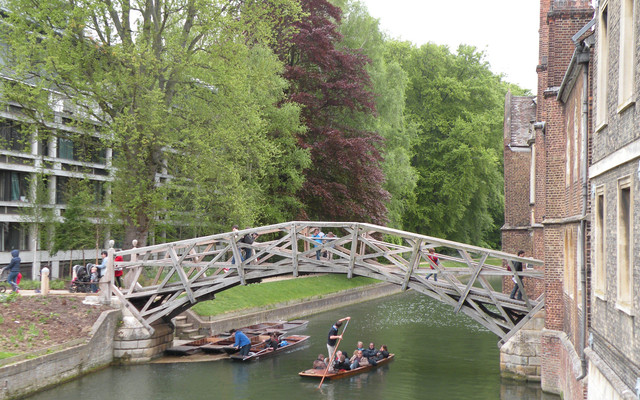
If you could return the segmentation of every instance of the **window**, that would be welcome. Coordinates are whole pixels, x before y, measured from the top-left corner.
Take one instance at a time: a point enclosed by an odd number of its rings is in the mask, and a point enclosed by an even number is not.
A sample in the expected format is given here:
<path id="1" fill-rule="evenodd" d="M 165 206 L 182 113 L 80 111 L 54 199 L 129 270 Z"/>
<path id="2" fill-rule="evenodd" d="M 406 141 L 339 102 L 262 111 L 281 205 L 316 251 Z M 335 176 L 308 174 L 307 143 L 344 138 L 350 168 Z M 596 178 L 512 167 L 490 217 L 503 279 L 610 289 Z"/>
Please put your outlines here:
<path id="1" fill-rule="evenodd" d="M 92 184 L 94 196 L 94 204 L 100 205 L 103 204 L 106 195 L 104 182 L 100 181 L 92 181 Z"/>
<path id="2" fill-rule="evenodd" d="M 29 242 L 28 229 L 24 229 L 19 223 L 3 222 L 1 226 L 0 235 L 1 239 L 0 241 L 1 251 L 7 252 L 14 249 L 25 250 Z"/>
<path id="3" fill-rule="evenodd" d="M 619 110 L 621 110 L 631 103 L 633 95 L 634 79 L 634 44 L 635 42 L 633 24 L 634 8 L 634 0 L 622 0 L 621 9 L 620 34 L 619 76 Z"/>
<path id="4" fill-rule="evenodd" d="M 21 151 L 28 152 L 30 147 L 29 144 L 30 143 L 29 136 L 22 130 L 22 126 L 18 122 L 10 120 L 0 120 L 0 147 L 7 150 Z"/>
<path id="5" fill-rule="evenodd" d="M 27 178 L 27 174 L 14 171 L 8 171 L 0 171 L 0 201 L 20 201 L 25 199 L 28 185 Z"/>
<path id="6" fill-rule="evenodd" d="M 106 163 L 106 150 L 98 138 L 87 135 L 82 135 L 73 139 L 66 137 L 58 137 L 58 157 L 65 159 L 85 162 L 102 163 Z"/>
<path id="7" fill-rule="evenodd" d="M 73 140 L 66 138 L 58 138 L 58 147 L 57 145 L 58 153 L 58 158 L 73 160 L 74 156 L 73 147 Z"/>
<path id="8" fill-rule="evenodd" d="M 56 177 L 56 197 L 55 195 L 56 200 L 56 204 L 65 204 L 66 202 L 66 193 L 68 185 L 69 178 L 60 176 Z"/>
<path id="9" fill-rule="evenodd" d="M 596 121 L 598 127 L 606 124 L 607 116 L 607 100 L 608 78 L 608 65 L 609 49 L 608 26 L 608 5 L 605 1 L 601 8 L 599 20 L 599 35 L 597 78 Z"/>
<path id="10" fill-rule="evenodd" d="M 604 296 L 606 291 L 606 276 L 605 253 L 605 211 L 604 188 L 599 186 L 596 190 L 595 207 L 594 206 L 595 215 L 595 221 L 594 234 L 595 238 L 594 259 L 595 266 L 594 271 L 594 289 L 596 295 Z"/>
<path id="11" fill-rule="evenodd" d="M 632 201 L 630 188 L 631 178 L 626 177 L 619 180 L 618 185 L 618 207 L 617 230 L 617 270 L 618 280 L 617 301 L 618 305 L 630 311 L 633 294 L 633 264 L 631 260 L 633 252 L 632 249 L 632 209 L 631 205 Z"/>
<path id="12" fill-rule="evenodd" d="M 531 146 L 531 152 L 530 175 L 530 205 L 535 205 L 535 193 L 536 187 L 535 183 L 536 177 L 536 170 L 535 172 L 536 164 L 536 146 L 534 142 Z"/>

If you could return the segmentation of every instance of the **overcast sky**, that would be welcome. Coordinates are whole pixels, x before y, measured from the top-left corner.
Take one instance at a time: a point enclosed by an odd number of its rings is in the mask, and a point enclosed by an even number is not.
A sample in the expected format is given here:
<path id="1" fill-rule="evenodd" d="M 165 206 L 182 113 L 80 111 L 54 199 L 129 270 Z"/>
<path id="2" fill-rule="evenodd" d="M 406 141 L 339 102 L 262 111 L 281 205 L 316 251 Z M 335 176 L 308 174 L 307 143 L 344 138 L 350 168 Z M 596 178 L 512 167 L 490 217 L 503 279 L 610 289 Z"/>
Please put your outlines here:
<path id="1" fill-rule="evenodd" d="M 392 37 L 410 41 L 417 45 L 432 42 L 436 44 L 449 46 L 450 52 L 455 53 L 459 44 L 473 45 L 479 50 L 484 50 L 493 72 L 505 74 L 505 81 L 514 83 L 535 93 L 537 86 L 537 76 L 535 71 L 538 59 L 539 0 L 411 0 L 359 0 L 367 6 L 370 15 L 380 20 L 381 29 Z"/>

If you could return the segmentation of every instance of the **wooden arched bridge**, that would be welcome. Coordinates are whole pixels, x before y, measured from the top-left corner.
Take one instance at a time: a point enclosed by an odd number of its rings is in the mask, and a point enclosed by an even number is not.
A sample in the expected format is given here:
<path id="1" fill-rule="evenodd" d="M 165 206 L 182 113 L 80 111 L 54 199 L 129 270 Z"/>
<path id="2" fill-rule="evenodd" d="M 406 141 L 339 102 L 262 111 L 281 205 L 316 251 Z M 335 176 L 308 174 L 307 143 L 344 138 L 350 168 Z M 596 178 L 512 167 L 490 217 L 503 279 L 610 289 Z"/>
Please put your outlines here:
<path id="1" fill-rule="evenodd" d="M 332 273 L 345 274 L 350 278 L 356 275 L 370 277 L 400 286 L 403 290 L 412 289 L 450 305 L 455 312 L 463 312 L 500 337 L 500 343 L 505 342 L 543 306 L 541 261 L 521 258 L 506 253 L 364 223 L 334 222 L 290 222 L 116 252 L 110 248 L 107 275 L 113 277 L 114 267 L 125 269 L 124 286 L 121 290 L 108 281 L 112 292 L 148 330 L 153 332 L 152 323 L 174 317 L 201 301 L 213 299 L 216 293 L 235 286 L 260 281 L 265 278 L 282 275 L 299 275 L 317 273 Z M 502 283 L 513 279 L 521 285 L 523 297 L 521 301 L 510 299 L 509 294 L 501 291 Z M 335 236 L 320 239 L 312 236 L 312 229 L 317 227 Z M 521 273 L 507 267 L 518 261 L 528 264 Z M 248 244 L 241 240 L 246 234 L 260 234 L 255 242 Z M 439 266 L 429 258 L 429 249 L 435 249 L 440 260 Z M 113 261 L 116 255 L 122 255 L 125 261 Z"/>

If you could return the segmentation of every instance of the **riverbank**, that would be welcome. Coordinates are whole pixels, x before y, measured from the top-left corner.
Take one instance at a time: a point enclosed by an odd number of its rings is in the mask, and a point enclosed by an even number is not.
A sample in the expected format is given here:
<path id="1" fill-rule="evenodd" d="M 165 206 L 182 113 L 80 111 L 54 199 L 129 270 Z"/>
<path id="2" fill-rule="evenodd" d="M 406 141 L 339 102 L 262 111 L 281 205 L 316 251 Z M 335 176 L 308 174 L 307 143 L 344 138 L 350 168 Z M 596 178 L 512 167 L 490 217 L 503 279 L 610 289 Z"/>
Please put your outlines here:
<path id="1" fill-rule="evenodd" d="M 108 366 L 114 361 L 115 348 L 114 344 L 122 319 L 121 311 L 112 309 L 101 313 L 97 322 L 91 325 L 91 333 L 75 340 L 69 340 L 59 346 L 43 348 L 2 360 L 0 367 L 0 382 L 4 382 L 0 395 L 0 400 L 23 397 Z M 242 321 L 260 321 L 272 319 L 291 319 L 298 316 L 309 315 L 334 308 L 392 294 L 399 291 L 396 285 L 380 284 L 359 287 L 328 295 L 322 295 L 308 301 L 284 305 L 279 316 L 274 316 L 279 310 L 279 305 L 264 307 L 270 309 L 246 310 L 247 315 L 226 316 L 210 322 L 219 327 L 214 329 L 229 329 L 223 327 L 228 325 L 234 327 L 251 324 Z M 72 298 L 82 302 L 82 297 L 65 295 L 57 298 L 68 301 L 71 309 L 82 308 L 75 303 L 71 304 Z M 33 299 L 46 300 L 54 296 L 37 297 Z M 30 315 L 26 308 L 22 315 Z"/>
<path id="2" fill-rule="evenodd" d="M 302 302 L 294 301 L 271 306 L 259 307 L 236 313 L 207 317 L 200 316 L 191 311 L 187 311 L 184 315 L 187 316 L 187 322 L 196 326 L 204 336 L 209 336 L 235 328 L 252 325 L 267 321 L 290 320 L 298 319 L 348 305 L 355 304 L 399 293 L 401 291 L 398 286 L 387 283 L 379 283 L 372 285 L 351 289 L 327 295 L 315 296 Z M 152 360 L 159 363 L 175 361 L 175 362 L 208 361 L 215 360 L 215 356 L 194 357 L 189 357 L 175 358 L 170 356 L 169 361 L 161 360 Z M 179 345 L 192 340 L 174 339 L 173 345 Z"/>

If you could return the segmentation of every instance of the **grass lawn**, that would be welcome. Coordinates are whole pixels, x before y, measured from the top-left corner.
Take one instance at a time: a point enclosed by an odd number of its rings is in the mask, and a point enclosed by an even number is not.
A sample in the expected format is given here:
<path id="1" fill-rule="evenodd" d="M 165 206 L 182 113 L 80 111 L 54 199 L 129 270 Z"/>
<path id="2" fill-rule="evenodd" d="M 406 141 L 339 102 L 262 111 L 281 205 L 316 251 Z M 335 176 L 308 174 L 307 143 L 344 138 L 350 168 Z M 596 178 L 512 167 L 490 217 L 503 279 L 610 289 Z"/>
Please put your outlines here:
<path id="1" fill-rule="evenodd" d="M 202 316 L 213 316 L 229 312 L 272 305 L 285 302 L 309 298 L 337 292 L 344 290 L 373 284 L 380 281 L 364 277 L 355 277 L 349 280 L 346 275 L 338 274 L 324 275 L 254 284 L 239 286 L 218 293 L 215 300 L 201 302 L 192 307 L 193 311 Z"/>
<path id="2" fill-rule="evenodd" d="M 3 359 L 12 357 L 16 355 L 17 355 L 17 353 L 1 352 L 0 353 L 0 359 Z"/>

